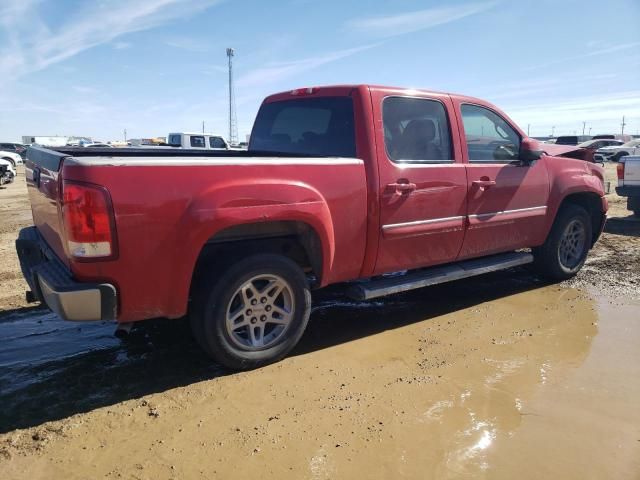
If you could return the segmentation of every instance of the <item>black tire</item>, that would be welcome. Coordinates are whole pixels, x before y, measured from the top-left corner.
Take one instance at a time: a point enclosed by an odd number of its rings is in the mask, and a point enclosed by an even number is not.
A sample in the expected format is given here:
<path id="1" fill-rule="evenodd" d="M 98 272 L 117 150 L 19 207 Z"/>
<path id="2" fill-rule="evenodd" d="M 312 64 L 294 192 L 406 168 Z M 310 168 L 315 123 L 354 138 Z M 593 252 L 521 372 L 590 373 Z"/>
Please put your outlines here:
<path id="1" fill-rule="evenodd" d="M 16 168 L 16 162 L 12 159 L 14 158 L 7 157 L 3 157 L 2 159 L 7 161 L 11 164 L 14 169 Z"/>
<path id="2" fill-rule="evenodd" d="M 190 318 L 193 334 L 199 344 L 208 355 L 223 365 L 235 370 L 246 370 L 256 368 L 279 360 L 286 356 L 301 338 L 307 325 L 311 308 L 311 295 L 307 280 L 301 268 L 287 257 L 271 254 L 260 254 L 245 258 L 223 269 L 201 277 L 194 293 Z M 287 289 L 286 297 L 291 305 L 290 321 L 281 331 L 279 325 L 269 325 L 269 319 L 262 327 L 249 325 L 259 314 L 251 317 L 244 314 L 244 307 L 240 307 L 242 320 L 242 325 L 236 330 L 230 332 L 227 326 L 227 316 L 234 303 L 246 298 L 245 294 L 240 294 L 239 289 L 256 278 L 271 277 L 284 281 Z M 263 341 L 269 328 L 275 338 L 272 343 L 263 346 L 239 345 L 243 341 L 252 342 L 256 333 L 249 333 L 252 328 L 262 329 Z M 284 296 L 276 294 L 273 301 L 283 301 Z M 271 314 L 261 315 L 258 322 L 268 315 L 278 315 L 273 311 Z M 263 308 L 260 304 L 251 308 Z M 276 328 L 279 333 L 275 336 Z"/>
<path id="3" fill-rule="evenodd" d="M 566 280 L 577 274 L 584 264 L 592 242 L 592 226 L 590 216 L 584 208 L 576 205 L 569 204 L 562 207 L 558 213 L 551 230 L 544 244 L 537 248 L 533 249 L 535 270 L 543 276 L 556 281 Z M 562 248 L 563 239 L 570 226 L 583 229 L 584 241 L 581 247 L 575 247 L 579 251 L 569 259 L 563 259 Z"/>

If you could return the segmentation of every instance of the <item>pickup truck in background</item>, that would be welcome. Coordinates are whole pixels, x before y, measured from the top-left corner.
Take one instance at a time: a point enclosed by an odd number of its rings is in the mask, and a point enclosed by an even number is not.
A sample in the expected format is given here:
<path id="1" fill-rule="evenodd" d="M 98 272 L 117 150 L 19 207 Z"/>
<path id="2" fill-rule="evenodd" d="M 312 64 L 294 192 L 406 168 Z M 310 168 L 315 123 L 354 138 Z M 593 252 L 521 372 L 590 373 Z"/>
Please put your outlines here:
<path id="1" fill-rule="evenodd" d="M 604 227 L 607 208 L 601 166 L 562 155 L 572 155 L 575 147 L 543 145 L 529 138 L 498 108 L 480 99 L 445 93 L 364 85 L 296 89 L 266 97 L 257 115 L 248 151 L 209 151 L 182 149 L 137 149 L 31 148 L 27 154 L 26 175 L 35 226 L 21 230 L 16 246 L 24 274 L 31 289 L 27 297 L 44 303 L 63 318 L 77 321 L 116 320 L 122 329 L 143 319 L 190 317 L 195 338 L 210 356 L 230 368 L 249 369 L 283 358 L 297 343 L 307 326 L 311 305 L 311 290 L 342 283 L 348 296 L 363 300 L 531 263 L 543 276 L 560 281 L 577 274 Z"/>
<path id="2" fill-rule="evenodd" d="M 167 145 L 173 147 L 219 150 L 229 150 L 231 147 L 222 136 L 215 135 L 207 133 L 169 133 L 167 136 Z"/>
<path id="3" fill-rule="evenodd" d="M 627 197 L 627 209 L 633 212 L 635 216 L 640 216 L 640 156 L 626 156 L 621 158 L 617 166 L 618 185 L 615 192 L 620 196 Z"/>

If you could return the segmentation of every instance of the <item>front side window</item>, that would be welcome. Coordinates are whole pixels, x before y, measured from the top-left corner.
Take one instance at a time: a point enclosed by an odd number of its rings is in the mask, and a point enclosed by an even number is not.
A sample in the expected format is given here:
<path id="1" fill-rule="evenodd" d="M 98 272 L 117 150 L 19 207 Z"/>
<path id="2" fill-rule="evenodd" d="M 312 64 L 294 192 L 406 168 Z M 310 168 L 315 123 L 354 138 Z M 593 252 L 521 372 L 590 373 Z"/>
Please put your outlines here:
<path id="1" fill-rule="evenodd" d="M 213 148 L 221 149 L 226 147 L 224 140 L 220 137 L 210 137 L 210 147 Z"/>
<path id="2" fill-rule="evenodd" d="M 206 147 L 205 140 L 204 136 L 190 136 L 190 143 L 191 147 L 200 148 L 204 148 Z"/>
<path id="3" fill-rule="evenodd" d="M 451 136 L 447 117 L 444 105 L 440 101 L 426 99 L 403 97 L 389 97 L 384 100 L 383 107 L 383 120 L 385 144 L 387 154 L 393 162 L 451 162 L 453 158 L 451 148 Z"/>
<path id="4" fill-rule="evenodd" d="M 461 110 L 465 133 L 469 162 L 510 162 L 518 159 L 521 139 L 519 135 L 507 122 L 494 112 L 486 108 L 474 105 L 462 105 Z"/>

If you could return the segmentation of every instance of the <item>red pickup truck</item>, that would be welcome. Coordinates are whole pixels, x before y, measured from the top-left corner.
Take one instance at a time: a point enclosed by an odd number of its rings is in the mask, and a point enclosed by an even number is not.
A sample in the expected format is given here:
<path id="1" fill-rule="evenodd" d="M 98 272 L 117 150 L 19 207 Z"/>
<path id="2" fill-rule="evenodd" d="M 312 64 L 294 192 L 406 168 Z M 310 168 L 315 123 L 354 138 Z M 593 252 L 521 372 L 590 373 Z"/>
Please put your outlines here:
<path id="1" fill-rule="evenodd" d="M 308 321 L 311 304 L 310 290 L 341 282 L 350 296 L 363 300 L 529 263 L 551 279 L 565 279 L 576 274 L 603 228 L 607 211 L 601 166 L 573 158 L 566 158 L 529 138 L 501 111 L 485 101 L 460 95 L 365 85 L 299 89 L 266 97 L 258 113 L 248 151 L 225 151 L 169 149 L 29 149 L 26 173 L 35 226 L 21 231 L 16 246 L 29 287 L 28 298 L 42 302 L 67 321 L 116 320 L 121 326 L 156 317 L 190 317 L 195 337 L 209 356 L 232 368 L 252 368 L 283 358 L 300 339 Z"/>

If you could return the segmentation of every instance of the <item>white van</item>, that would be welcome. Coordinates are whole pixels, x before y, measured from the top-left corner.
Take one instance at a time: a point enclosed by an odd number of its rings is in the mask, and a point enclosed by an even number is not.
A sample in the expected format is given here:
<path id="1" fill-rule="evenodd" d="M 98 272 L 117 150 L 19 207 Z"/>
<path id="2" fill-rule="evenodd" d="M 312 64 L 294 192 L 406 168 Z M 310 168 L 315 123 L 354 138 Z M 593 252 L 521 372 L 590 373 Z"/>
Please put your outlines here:
<path id="1" fill-rule="evenodd" d="M 200 133 L 183 132 L 179 133 L 169 133 L 167 137 L 167 144 L 172 147 L 193 148 L 215 150 L 229 150 L 230 146 L 222 136 L 206 133 Z"/>

